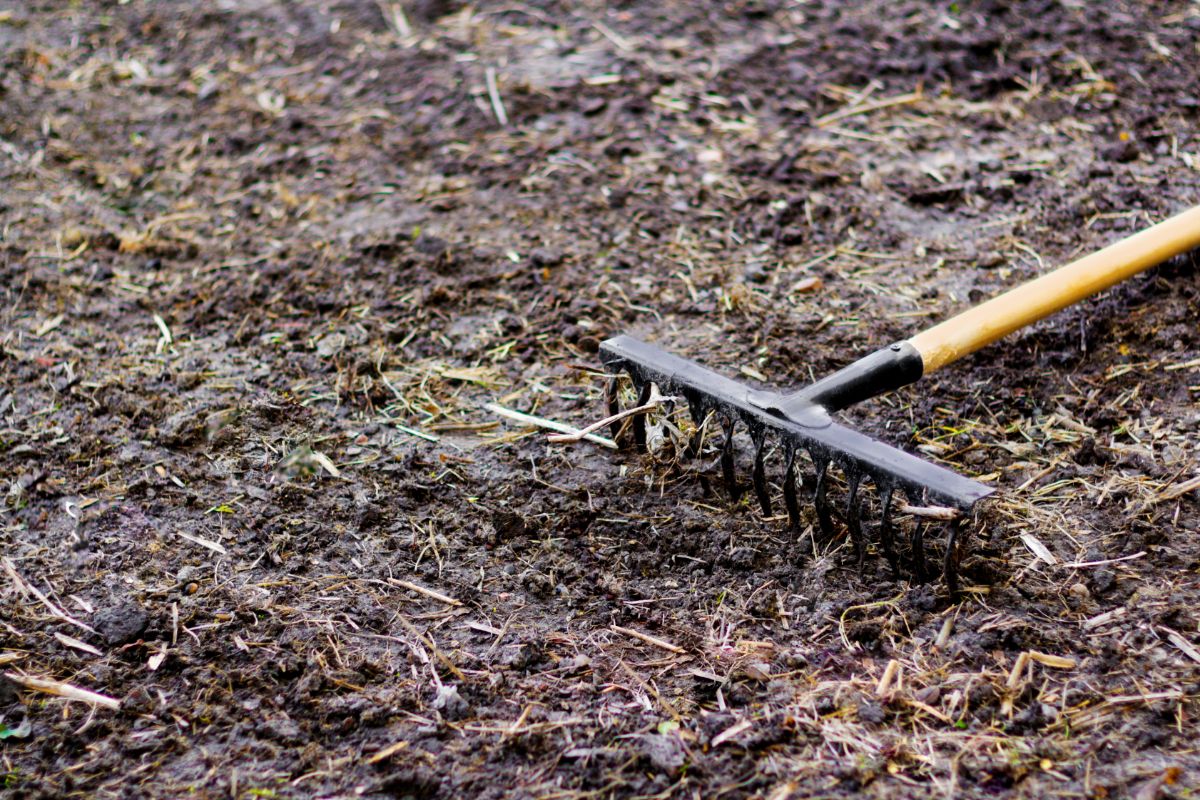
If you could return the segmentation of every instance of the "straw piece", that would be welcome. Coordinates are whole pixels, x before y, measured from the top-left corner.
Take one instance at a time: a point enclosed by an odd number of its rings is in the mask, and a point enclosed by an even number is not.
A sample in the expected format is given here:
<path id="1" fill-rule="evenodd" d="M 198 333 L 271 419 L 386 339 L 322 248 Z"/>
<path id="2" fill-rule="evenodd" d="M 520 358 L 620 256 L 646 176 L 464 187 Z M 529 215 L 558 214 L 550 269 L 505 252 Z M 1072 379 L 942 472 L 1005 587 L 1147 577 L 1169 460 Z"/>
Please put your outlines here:
<path id="1" fill-rule="evenodd" d="M 120 700 L 69 684 L 51 680 L 26 676 L 11 672 L 6 672 L 5 677 L 11 681 L 32 690 L 61 697 L 68 700 L 78 701 L 115 710 L 120 708 Z"/>
<path id="2" fill-rule="evenodd" d="M 611 629 L 615 632 L 623 634 L 637 639 L 672 653 L 681 654 L 687 652 L 683 649 L 665 640 L 635 630 L 614 625 Z"/>

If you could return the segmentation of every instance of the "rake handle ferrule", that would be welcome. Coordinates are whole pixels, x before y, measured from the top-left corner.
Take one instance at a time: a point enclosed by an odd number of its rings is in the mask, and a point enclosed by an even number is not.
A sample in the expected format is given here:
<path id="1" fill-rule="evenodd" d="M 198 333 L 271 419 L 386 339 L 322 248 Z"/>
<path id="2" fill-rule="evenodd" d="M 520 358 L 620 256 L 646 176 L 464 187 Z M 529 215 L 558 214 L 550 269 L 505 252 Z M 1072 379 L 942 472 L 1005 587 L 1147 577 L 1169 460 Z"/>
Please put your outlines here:
<path id="1" fill-rule="evenodd" d="M 931 373 L 1005 336 L 1167 260 L 1200 246 L 1200 205 L 1089 255 L 1023 284 L 912 337 L 908 341 L 921 356 L 924 373 Z"/>
<path id="2" fill-rule="evenodd" d="M 815 404 L 830 412 L 835 412 L 912 383 L 921 378 L 925 369 L 921 354 L 910 342 L 898 342 L 874 352 L 790 396 L 799 401 Z"/>

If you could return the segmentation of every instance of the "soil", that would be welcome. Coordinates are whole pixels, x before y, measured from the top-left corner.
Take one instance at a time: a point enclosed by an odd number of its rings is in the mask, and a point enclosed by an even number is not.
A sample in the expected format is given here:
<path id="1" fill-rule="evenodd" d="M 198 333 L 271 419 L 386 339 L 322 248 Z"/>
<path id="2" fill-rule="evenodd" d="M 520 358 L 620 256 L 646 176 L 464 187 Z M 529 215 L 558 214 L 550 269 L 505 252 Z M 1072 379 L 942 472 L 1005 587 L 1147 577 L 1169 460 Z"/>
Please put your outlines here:
<path id="1" fill-rule="evenodd" d="M 972 526 L 959 592 L 892 568 L 872 547 L 860 568 L 842 538 L 794 536 L 750 500 L 723 497 L 712 458 L 696 467 L 591 443 L 557 444 L 489 404 L 580 427 L 605 416 L 598 342 L 625 331 L 751 383 L 796 386 L 1015 283 L 1197 203 L 1200 189 L 1200 5 L 1182 0 L 960 2 L 499 3 L 245 0 L 24 2 L 0 7 L 0 459 L 5 490 L 0 655 L 0 777 L 6 797 L 531 797 L 1187 797 L 1200 788 L 1194 721 L 1200 689 L 1200 491 L 1195 480 L 1200 411 L 1200 277 L 1186 255 L 846 417 L 863 431 L 998 487 Z"/>

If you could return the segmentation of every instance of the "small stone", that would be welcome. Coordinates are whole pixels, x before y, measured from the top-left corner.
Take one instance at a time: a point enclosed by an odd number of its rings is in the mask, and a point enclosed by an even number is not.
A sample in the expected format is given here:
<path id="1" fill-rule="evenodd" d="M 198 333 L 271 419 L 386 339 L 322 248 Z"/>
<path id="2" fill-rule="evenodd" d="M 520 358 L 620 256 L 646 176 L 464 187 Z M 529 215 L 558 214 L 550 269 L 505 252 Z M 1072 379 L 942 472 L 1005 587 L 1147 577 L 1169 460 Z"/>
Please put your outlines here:
<path id="1" fill-rule="evenodd" d="M 914 699 L 922 703 L 929 705 L 937 703 L 941 695 L 940 687 L 936 686 L 929 686 L 919 690 L 914 693 Z"/>
<path id="2" fill-rule="evenodd" d="M 274 717 L 264 720 L 259 726 L 259 730 L 267 739 L 277 741 L 285 745 L 293 746 L 300 744 L 304 741 L 304 735 L 299 725 L 291 719 L 286 716 L 282 717 Z"/>
<path id="3" fill-rule="evenodd" d="M 642 737 L 644 755 L 652 767 L 660 772 L 670 775 L 676 774 L 682 767 L 685 762 L 687 754 L 679 737 L 674 734 L 649 734 Z"/>
<path id="4" fill-rule="evenodd" d="M 747 663 L 743 669 L 743 674 L 748 678 L 752 680 L 765 683 L 771 679 L 771 672 L 770 665 L 763 662 Z"/>
<path id="5" fill-rule="evenodd" d="M 414 18 L 422 22 L 429 23 L 449 14 L 455 5 L 451 0 L 417 0 L 410 6 L 410 12 Z"/>
<path id="6" fill-rule="evenodd" d="M 559 265 L 563 262 L 564 256 L 561 251 L 556 248 L 548 247 L 539 247 L 532 250 L 530 257 L 533 264 L 540 267 L 550 267 Z"/>
<path id="7" fill-rule="evenodd" d="M 1140 153 L 1140 149 L 1137 144 L 1132 138 L 1127 140 L 1118 142 L 1105 147 L 1100 151 L 1100 155 L 1107 161 L 1121 163 L 1128 163 L 1137 159 Z"/>
<path id="8" fill-rule="evenodd" d="M 1116 581 L 1115 574 L 1112 570 L 1105 568 L 1093 570 L 1090 576 L 1091 584 L 1091 591 L 1095 594 L 1100 595 L 1104 594 L 1112 589 Z"/>
<path id="9" fill-rule="evenodd" d="M 19 696 L 17 685 L 2 675 L 0 675 L 0 708 L 4 708 L 18 702 Z"/>
<path id="10" fill-rule="evenodd" d="M 747 283 L 762 284 L 766 282 L 768 278 L 768 274 L 761 264 L 752 264 L 744 270 L 744 278 Z"/>
<path id="11" fill-rule="evenodd" d="M 437 695 L 433 703 L 434 708 L 441 711 L 443 716 L 450 721 L 466 717 L 470 711 L 470 705 L 467 700 L 460 695 L 456 685 L 447 686 L 443 685 L 438 688 Z"/>
<path id="12" fill-rule="evenodd" d="M 149 622 L 149 618 L 146 612 L 136 601 L 124 600 L 115 605 L 99 609 L 93 616 L 93 625 L 109 646 L 120 646 L 136 640 L 145 632 Z"/>
<path id="13" fill-rule="evenodd" d="M 592 662 L 590 657 L 582 654 L 566 660 L 559 665 L 563 672 L 567 674 L 576 673 L 586 669 L 590 667 Z"/>
<path id="14" fill-rule="evenodd" d="M 858 708 L 858 716 L 861 721 L 871 724 L 876 724 L 880 723 L 884 720 L 885 716 L 883 709 L 877 704 L 869 702 L 862 702 Z"/>
<path id="15" fill-rule="evenodd" d="M 607 107 L 607 100 L 602 97 L 589 97 L 583 99 L 580 104 L 580 111 L 585 115 L 590 115 L 598 113 Z"/>
<path id="16" fill-rule="evenodd" d="M 823 289 L 823 281 L 820 277 L 814 276 L 809 276 L 798 281 L 792 286 L 792 291 L 798 293 L 813 293 Z"/>
<path id="17" fill-rule="evenodd" d="M 121 700 L 120 712 L 127 716 L 134 717 L 152 714 L 158 702 L 145 687 L 139 686 L 129 691 Z"/>
<path id="18" fill-rule="evenodd" d="M 414 243 L 414 247 L 418 252 L 435 257 L 440 257 L 446 254 L 450 251 L 451 247 L 447 241 L 441 238 L 422 233 L 417 238 Z"/>
<path id="19" fill-rule="evenodd" d="M 983 253 L 976 262 L 978 267 L 986 269 L 991 269 L 1001 266 L 1006 263 L 1006 259 L 1004 255 L 998 251 L 992 250 Z"/>

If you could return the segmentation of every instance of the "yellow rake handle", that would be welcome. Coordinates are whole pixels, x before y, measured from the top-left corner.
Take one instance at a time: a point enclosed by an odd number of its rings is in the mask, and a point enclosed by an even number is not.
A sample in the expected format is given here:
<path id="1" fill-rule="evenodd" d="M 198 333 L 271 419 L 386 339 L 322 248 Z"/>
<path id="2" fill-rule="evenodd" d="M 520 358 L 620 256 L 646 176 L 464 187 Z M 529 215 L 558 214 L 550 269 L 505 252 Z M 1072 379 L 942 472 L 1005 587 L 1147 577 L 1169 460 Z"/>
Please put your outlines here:
<path id="1" fill-rule="evenodd" d="M 914 336 L 907 341 L 922 355 L 925 375 L 952 363 L 982 347 L 1166 260 L 1200 246 L 1200 205 L 1096 252 L 1030 281 Z"/>

